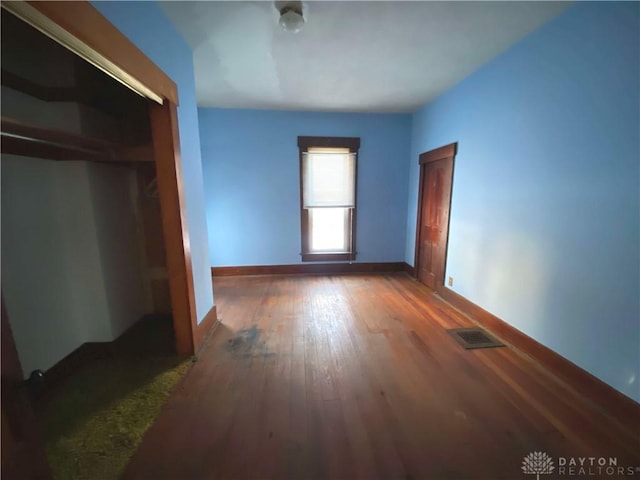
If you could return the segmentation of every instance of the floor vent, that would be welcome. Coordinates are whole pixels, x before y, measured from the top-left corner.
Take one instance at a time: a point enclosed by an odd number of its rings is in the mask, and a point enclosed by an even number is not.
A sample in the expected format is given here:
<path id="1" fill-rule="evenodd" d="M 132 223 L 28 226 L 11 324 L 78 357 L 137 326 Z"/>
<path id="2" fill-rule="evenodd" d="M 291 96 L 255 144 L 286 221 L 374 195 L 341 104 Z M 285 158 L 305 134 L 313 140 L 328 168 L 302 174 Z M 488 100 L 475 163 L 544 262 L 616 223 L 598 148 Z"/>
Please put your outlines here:
<path id="1" fill-rule="evenodd" d="M 469 349 L 502 347 L 506 346 L 494 338 L 485 331 L 477 326 L 473 328 L 466 328 L 450 329 L 446 331 L 464 348 Z"/>

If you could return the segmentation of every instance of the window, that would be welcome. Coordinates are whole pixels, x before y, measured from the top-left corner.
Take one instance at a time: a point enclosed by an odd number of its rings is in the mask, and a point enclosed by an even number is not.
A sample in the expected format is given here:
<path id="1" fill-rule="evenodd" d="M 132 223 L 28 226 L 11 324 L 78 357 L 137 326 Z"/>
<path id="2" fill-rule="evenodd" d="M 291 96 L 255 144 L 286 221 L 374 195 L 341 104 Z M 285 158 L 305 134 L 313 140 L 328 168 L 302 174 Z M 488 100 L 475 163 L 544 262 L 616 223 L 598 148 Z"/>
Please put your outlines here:
<path id="1" fill-rule="evenodd" d="M 357 154 L 360 144 L 360 138 L 342 137 L 298 137 L 298 144 L 300 151 L 301 221 L 302 261 L 324 261 L 355 260 L 355 246 Z"/>

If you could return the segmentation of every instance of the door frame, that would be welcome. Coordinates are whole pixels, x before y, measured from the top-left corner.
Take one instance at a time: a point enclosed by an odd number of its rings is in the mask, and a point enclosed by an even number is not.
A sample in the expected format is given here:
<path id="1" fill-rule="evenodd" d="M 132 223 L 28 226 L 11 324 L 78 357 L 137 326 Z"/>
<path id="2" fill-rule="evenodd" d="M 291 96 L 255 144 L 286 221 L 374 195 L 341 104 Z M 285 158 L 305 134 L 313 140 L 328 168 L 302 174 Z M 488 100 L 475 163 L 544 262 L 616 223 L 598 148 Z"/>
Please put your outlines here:
<path id="1" fill-rule="evenodd" d="M 457 142 L 449 144 L 426 152 L 419 154 L 419 183 L 416 228 L 416 240 L 414 250 L 414 266 L 413 275 L 416 279 L 419 278 L 419 256 L 421 237 L 421 226 L 423 198 L 425 193 L 424 178 L 427 164 L 440 160 L 451 160 L 452 164 L 452 170 L 451 187 L 449 192 L 445 192 L 448 198 L 446 220 L 443 225 L 445 232 L 445 242 L 444 257 L 435 259 L 438 264 L 438 272 L 442 272 L 441 278 L 436 278 L 436 291 L 438 292 L 445 288 L 444 280 L 448 250 L 450 213 L 453 184 L 453 179 L 455 168 L 455 156 L 457 153 Z"/>
<path id="2" fill-rule="evenodd" d="M 216 317 L 215 305 L 199 325 L 197 319 L 185 201 L 177 117 L 178 93 L 176 84 L 134 44 L 87 1 L 59 1 L 55 2 L 35 1 L 2 2 L 2 7 L 149 100 L 155 163 L 158 177 L 158 194 L 160 202 L 166 253 L 177 352 L 181 355 L 194 355 L 212 323 L 210 319 Z"/>

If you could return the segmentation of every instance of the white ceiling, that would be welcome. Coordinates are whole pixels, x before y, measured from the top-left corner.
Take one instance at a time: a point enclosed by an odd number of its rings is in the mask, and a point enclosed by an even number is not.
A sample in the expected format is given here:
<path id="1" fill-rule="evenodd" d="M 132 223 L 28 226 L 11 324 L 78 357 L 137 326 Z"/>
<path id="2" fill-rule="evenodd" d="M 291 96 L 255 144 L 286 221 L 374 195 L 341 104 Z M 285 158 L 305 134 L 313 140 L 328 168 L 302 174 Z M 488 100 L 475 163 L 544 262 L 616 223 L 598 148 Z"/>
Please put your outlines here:
<path id="1" fill-rule="evenodd" d="M 445 91 L 501 52 L 567 8 L 568 2 L 459 2 L 327 1 L 305 2 L 307 24 L 297 35 L 283 31 L 278 24 L 279 15 L 272 1 L 178 1 L 161 3 L 163 9 L 194 50 L 197 100 L 200 106 L 293 110 L 368 112 L 412 112 Z"/>

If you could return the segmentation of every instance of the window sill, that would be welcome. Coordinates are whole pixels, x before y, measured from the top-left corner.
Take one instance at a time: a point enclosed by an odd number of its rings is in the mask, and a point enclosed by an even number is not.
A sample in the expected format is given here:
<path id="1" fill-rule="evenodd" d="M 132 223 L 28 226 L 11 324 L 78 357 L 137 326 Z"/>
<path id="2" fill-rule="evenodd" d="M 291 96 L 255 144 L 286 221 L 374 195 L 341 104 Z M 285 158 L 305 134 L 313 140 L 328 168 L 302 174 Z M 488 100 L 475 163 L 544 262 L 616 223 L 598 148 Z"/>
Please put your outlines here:
<path id="1" fill-rule="evenodd" d="M 305 262 L 335 261 L 351 261 L 355 260 L 356 255 L 349 253 L 302 253 L 302 261 Z"/>

